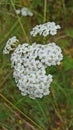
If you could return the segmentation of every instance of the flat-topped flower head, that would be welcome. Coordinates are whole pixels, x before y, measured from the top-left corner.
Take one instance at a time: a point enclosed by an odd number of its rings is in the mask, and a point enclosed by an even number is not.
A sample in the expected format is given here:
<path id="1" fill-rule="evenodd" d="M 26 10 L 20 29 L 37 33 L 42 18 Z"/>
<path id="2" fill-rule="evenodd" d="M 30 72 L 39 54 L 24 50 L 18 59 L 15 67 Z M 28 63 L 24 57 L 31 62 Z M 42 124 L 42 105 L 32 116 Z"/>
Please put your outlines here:
<path id="1" fill-rule="evenodd" d="M 56 35 L 57 34 L 57 30 L 61 28 L 60 25 L 56 25 L 55 22 L 48 22 L 43 24 L 37 25 L 35 26 L 30 33 L 30 36 L 31 34 L 34 38 L 37 34 L 44 36 L 45 37 L 49 35 L 49 34 L 52 35 Z"/>
<path id="2" fill-rule="evenodd" d="M 6 46 L 4 47 L 3 54 L 9 54 L 9 52 L 14 50 L 15 47 L 17 42 L 19 42 L 19 40 L 15 37 L 17 36 L 15 36 L 11 37 L 6 43 Z"/>
<path id="3" fill-rule="evenodd" d="M 38 52 L 39 58 L 43 64 L 48 65 L 46 66 L 59 65 L 61 61 L 63 58 L 62 52 L 61 48 L 57 45 L 55 45 L 57 44 L 53 42 L 48 44 L 47 44 L 43 46 L 41 46 L 41 48 Z"/>
<path id="4" fill-rule="evenodd" d="M 46 67 L 48 66 L 60 64 L 60 62 L 63 58 L 62 52 L 61 48 L 54 43 L 50 43 L 46 45 L 38 44 L 34 43 L 31 45 L 27 44 L 29 43 L 24 43 L 23 45 L 19 44 L 18 46 L 11 55 L 11 61 L 12 67 L 14 70 L 13 76 L 15 79 L 15 83 L 16 81 L 17 86 L 21 92 L 22 95 L 24 96 L 28 95 L 29 97 L 33 99 L 38 98 L 42 98 L 44 96 L 49 95 L 50 91 L 50 85 L 53 80 L 53 76 L 50 74 L 46 75 Z"/>
<path id="5" fill-rule="evenodd" d="M 21 15 L 24 16 L 33 16 L 33 14 L 28 8 L 24 7 L 21 9 Z"/>
<path id="6" fill-rule="evenodd" d="M 33 16 L 33 13 L 26 7 L 22 7 L 21 9 L 17 9 L 16 8 L 15 13 L 19 15 L 20 14 L 22 16 Z"/>

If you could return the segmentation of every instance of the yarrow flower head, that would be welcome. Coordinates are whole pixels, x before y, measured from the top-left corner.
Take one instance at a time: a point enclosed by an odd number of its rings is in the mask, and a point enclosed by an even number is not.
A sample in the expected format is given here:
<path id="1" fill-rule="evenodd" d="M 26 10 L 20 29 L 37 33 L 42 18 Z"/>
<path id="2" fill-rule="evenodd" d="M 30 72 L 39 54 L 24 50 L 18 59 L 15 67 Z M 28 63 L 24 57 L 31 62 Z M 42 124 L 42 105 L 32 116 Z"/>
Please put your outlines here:
<path id="1" fill-rule="evenodd" d="M 33 14 L 28 8 L 24 7 L 20 9 L 16 9 L 15 12 L 17 14 L 21 14 L 21 16 L 33 16 Z"/>
<path id="2" fill-rule="evenodd" d="M 15 47 L 17 42 L 19 42 L 19 40 L 15 37 L 17 36 L 13 36 L 13 37 L 9 39 L 6 43 L 6 46 L 4 47 L 3 54 L 9 54 L 10 51 L 13 51 Z"/>
<path id="3" fill-rule="evenodd" d="M 41 45 L 41 50 L 39 50 L 38 55 L 39 55 L 39 59 L 40 59 L 42 63 L 48 66 L 55 65 L 59 65 L 61 60 L 63 59 L 62 51 L 60 47 L 57 45 L 55 45 L 57 44 L 53 42 L 42 46 Z"/>
<path id="4" fill-rule="evenodd" d="M 24 96 L 29 95 L 29 97 L 33 99 L 37 98 L 41 98 L 46 95 L 49 95 L 50 92 L 49 87 L 50 89 L 50 85 L 53 80 L 53 78 L 51 74 L 46 75 L 46 67 L 49 66 L 58 64 L 59 61 L 59 64 L 62 59 L 62 56 L 60 47 L 59 47 L 54 43 L 52 43 L 45 45 L 38 44 L 34 43 L 31 45 L 30 45 L 26 43 L 25 43 L 21 45 L 19 44 L 18 46 L 12 54 L 11 57 L 12 68 L 14 68 L 14 70 L 13 77 L 14 77 L 17 84 L 17 86 L 21 92 L 22 95 Z M 54 57 L 53 55 L 54 53 Z"/>
<path id="5" fill-rule="evenodd" d="M 30 36 L 31 34 L 34 38 L 37 34 L 44 36 L 45 37 L 49 35 L 49 34 L 52 35 L 56 35 L 57 34 L 57 30 L 61 28 L 60 25 L 56 25 L 55 22 L 48 22 L 43 24 L 37 25 L 35 26 L 30 33 Z"/>

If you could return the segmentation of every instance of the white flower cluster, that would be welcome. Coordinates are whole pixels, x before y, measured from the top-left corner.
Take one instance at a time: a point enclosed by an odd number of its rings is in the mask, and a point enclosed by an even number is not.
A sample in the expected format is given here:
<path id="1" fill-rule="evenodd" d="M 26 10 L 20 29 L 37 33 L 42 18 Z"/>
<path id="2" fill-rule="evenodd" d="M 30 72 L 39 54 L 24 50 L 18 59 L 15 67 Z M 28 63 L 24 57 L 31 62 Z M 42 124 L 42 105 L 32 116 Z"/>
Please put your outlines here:
<path id="1" fill-rule="evenodd" d="M 59 65 L 61 60 L 63 59 L 62 51 L 60 47 L 58 46 L 53 42 L 45 45 L 43 45 L 41 47 L 41 51 L 40 49 L 38 53 L 39 57 L 40 61 L 41 59 L 41 62 L 48 66 L 55 65 Z"/>
<path id="2" fill-rule="evenodd" d="M 33 16 L 33 14 L 28 8 L 24 7 L 20 9 L 16 9 L 15 12 L 17 14 L 21 14 L 23 16 Z"/>
<path id="3" fill-rule="evenodd" d="M 57 30 L 61 28 L 60 25 L 56 25 L 55 22 L 48 22 L 43 24 L 37 25 L 35 26 L 30 33 L 34 38 L 37 34 L 44 36 L 45 37 L 50 34 L 51 35 L 56 35 L 57 34 Z"/>
<path id="4" fill-rule="evenodd" d="M 17 88 L 18 87 L 20 91 L 21 89 L 21 94 L 25 96 L 25 95 L 29 95 L 29 97 L 33 99 L 37 98 L 41 98 L 45 95 L 49 95 L 50 91 L 49 88 L 51 83 L 53 79 L 52 80 L 52 76 L 51 74 L 47 75 L 46 76 L 46 71 L 45 69 L 47 66 L 54 65 L 58 64 L 59 61 L 59 64 L 63 57 L 64 56 L 62 56 L 60 47 L 58 47 L 55 43 L 51 43 L 46 45 L 37 44 L 35 43 L 31 45 L 30 45 L 26 43 L 21 45 L 19 44 L 18 46 L 12 54 L 11 57 L 12 68 L 14 68 L 14 70 L 13 77 L 14 77 L 17 84 Z"/>
<path id="5" fill-rule="evenodd" d="M 4 46 L 3 54 L 9 54 L 10 51 L 13 51 L 16 45 L 15 46 L 16 42 L 20 42 L 19 41 L 16 37 L 17 36 L 14 36 L 8 40 L 5 47 Z"/>

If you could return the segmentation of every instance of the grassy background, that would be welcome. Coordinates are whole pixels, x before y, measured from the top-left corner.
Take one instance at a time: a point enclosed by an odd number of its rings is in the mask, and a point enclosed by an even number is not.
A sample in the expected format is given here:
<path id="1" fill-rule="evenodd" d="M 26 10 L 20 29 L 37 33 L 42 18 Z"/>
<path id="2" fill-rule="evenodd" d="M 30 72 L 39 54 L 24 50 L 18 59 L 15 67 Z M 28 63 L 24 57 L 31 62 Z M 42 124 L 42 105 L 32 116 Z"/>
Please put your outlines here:
<path id="1" fill-rule="evenodd" d="M 73 130 L 73 79 L 72 75 L 73 65 L 73 61 L 72 57 L 73 53 L 73 5 L 73 0 L 47 0 L 47 5 L 45 11 L 45 0 L 0 0 L 0 130 Z M 52 38 L 53 37 L 49 38 L 49 41 L 54 41 L 63 49 L 64 59 L 60 66 L 55 67 L 51 67 L 47 69 L 47 74 L 48 72 L 54 75 L 54 80 L 51 86 L 51 91 L 50 95 L 43 98 L 44 99 L 39 99 L 33 100 L 27 97 L 25 97 L 21 96 L 20 92 L 17 88 L 14 80 L 12 77 L 12 72 L 9 57 L 10 59 L 10 56 L 2 54 L 3 48 L 4 47 L 6 42 L 11 36 L 15 35 L 20 39 L 21 43 L 29 40 L 30 42 L 31 43 L 37 39 L 29 37 L 29 32 L 34 25 L 44 22 L 44 18 L 47 21 L 55 21 L 55 22 L 60 24 L 62 28 L 61 29 L 56 37 Z M 16 16 L 15 12 L 15 8 L 22 7 L 24 6 L 29 7 L 35 15 L 32 17 L 28 17 Z M 41 42 L 41 39 L 37 38 L 38 39 L 36 40 Z"/>

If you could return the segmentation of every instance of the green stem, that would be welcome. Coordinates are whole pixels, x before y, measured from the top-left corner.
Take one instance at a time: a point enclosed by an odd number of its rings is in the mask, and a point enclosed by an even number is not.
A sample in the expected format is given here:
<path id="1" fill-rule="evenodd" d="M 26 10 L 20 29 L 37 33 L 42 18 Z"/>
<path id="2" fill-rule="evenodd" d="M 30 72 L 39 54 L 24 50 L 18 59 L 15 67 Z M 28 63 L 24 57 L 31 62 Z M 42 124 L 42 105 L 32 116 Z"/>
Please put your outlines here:
<path id="1" fill-rule="evenodd" d="M 46 12 L 47 4 L 47 0 L 44 0 L 44 20 L 43 20 L 45 23 L 46 19 Z"/>
<path id="2" fill-rule="evenodd" d="M 66 16 L 66 11 L 65 0 L 62 0 L 62 2 L 64 13 Z"/>

